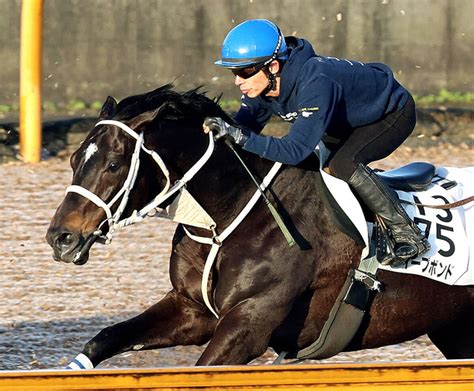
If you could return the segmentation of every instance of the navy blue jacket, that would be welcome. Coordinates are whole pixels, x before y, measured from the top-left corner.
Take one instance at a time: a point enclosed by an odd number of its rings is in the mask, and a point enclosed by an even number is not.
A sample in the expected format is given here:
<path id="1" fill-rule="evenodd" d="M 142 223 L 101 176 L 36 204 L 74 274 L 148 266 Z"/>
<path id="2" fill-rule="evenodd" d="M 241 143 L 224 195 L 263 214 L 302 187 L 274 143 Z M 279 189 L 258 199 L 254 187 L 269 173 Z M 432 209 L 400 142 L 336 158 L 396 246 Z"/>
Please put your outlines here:
<path id="1" fill-rule="evenodd" d="M 295 166 L 311 154 L 325 133 L 330 134 L 332 128 L 342 127 L 349 132 L 355 128 L 377 122 L 385 115 L 402 108 L 408 99 L 409 93 L 395 80 L 392 72 L 388 66 L 380 63 L 364 63 L 317 55 L 307 40 L 287 36 L 286 40 L 290 51 L 289 57 L 282 69 L 281 76 L 280 95 L 275 98 L 259 96 L 253 99 L 246 96 L 242 97 L 241 107 L 235 117 L 235 121 L 250 132 L 250 136 L 243 148 L 267 159 Z M 289 133 L 281 138 L 258 135 L 273 114 L 279 115 L 283 119 L 292 123 Z"/>

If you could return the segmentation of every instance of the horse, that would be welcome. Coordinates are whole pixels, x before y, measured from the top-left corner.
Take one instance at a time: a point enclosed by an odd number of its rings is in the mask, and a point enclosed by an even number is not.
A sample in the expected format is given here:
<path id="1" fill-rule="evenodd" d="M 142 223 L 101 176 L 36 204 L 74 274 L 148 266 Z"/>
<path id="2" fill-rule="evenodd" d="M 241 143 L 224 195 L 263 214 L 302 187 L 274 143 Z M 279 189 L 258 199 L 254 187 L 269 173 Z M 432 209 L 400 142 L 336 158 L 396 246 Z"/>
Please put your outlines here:
<path id="1" fill-rule="evenodd" d="M 194 241 L 193 236 L 211 236 L 206 228 L 179 223 L 174 233 L 168 273 L 173 287 L 163 298 L 136 317 L 107 327 L 86 343 L 81 355 L 94 367 L 104 360 L 122 352 L 187 345 L 207 345 L 195 365 L 244 365 L 261 355 L 270 347 L 277 352 L 295 352 L 310 345 L 319 336 L 350 269 L 357 266 L 363 249 L 361 243 L 346 233 L 334 219 L 323 193 L 317 159 L 316 154 L 297 166 L 282 166 L 267 192 L 295 238 L 296 246 L 289 246 L 263 200 L 259 199 L 245 218 L 222 243 L 217 243 L 219 249 L 202 292 L 201 286 L 211 242 Z M 146 93 L 127 97 L 119 102 L 108 96 L 100 112 L 98 125 L 91 129 L 84 141 L 69 159 L 73 171 L 72 186 L 88 189 L 86 194 L 70 190 L 58 207 L 51 221 L 46 237 L 53 250 L 53 260 L 80 265 L 87 262 L 91 245 L 103 241 L 112 226 L 110 216 L 119 209 L 129 218 L 186 174 L 206 152 L 211 141 L 203 132 L 202 124 L 205 117 L 216 116 L 232 121 L 216 100 L 208 97 L 198 89 L 176 92 L 170 84 Z M 370 349 L 411 340 L 426 334 L 447 359 L 474 358 L 474 335 L 472 321 L 474 306 L 474 288 L 445 285 L 416 275 L 402 275 L 381 269 L 379 276 L 385 288 L 374 297 L 361 328 L 344 350 Z M 255 184 L 225 142 L 217 141 L 208 159 L 184 187 L 216 222 L 212 229 L 218 232 L 231 224 L 255 192 Z M 245 165 L 260 180 L 266 176 L 274 163 L 236 147 Z M 140 158 L 140 167 L 136 169 L 133 187 L 129 190 L 125 204 L 117 205 L 117 196 L 129 181 L 134 153 Z M 133 137 L 119 126 L 121 122 L 135 132 Z M 143 141 L 144 149 L 136 148 L 137 136 Z M 171 203 L 172 196 L 158 205 L 162 208 Z M 211 308 L 204 300 L 207 295 Z"/>

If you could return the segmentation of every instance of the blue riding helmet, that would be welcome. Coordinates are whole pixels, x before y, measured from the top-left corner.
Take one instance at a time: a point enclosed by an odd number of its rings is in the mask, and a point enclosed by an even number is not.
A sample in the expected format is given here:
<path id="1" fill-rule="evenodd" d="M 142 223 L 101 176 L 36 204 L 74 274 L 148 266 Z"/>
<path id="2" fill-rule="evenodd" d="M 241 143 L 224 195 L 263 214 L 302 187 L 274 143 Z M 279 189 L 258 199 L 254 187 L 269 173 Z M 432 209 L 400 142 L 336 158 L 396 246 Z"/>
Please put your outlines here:
<path id="1" fill-rule="evenodd" d="M 269 63 L 275 59 L 285 60 L 288 58 L 287 47 L 284 37 L 277 26 L 273 23 L 265 19 L 257 19 L 243 22 L 232 29 L 226 36 L 222 45 L 221 54 L 221 59 L 214 62 L 217 65 L 233 69 L 246 67 L 260 63 Z"/>

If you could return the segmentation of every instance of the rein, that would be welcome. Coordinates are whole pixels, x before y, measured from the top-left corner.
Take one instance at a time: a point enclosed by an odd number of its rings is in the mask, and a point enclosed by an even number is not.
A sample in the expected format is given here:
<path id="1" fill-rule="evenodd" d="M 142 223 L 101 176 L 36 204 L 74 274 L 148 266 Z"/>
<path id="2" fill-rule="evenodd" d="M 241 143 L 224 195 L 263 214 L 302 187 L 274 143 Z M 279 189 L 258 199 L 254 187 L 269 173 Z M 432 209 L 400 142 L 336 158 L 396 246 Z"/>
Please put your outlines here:
<path id="1" fill-rule="evenodd" d="M 238 153 L 234 147 L 231 141 L 227 139 L 225 141 L 226 144 L 231 150 L 249 175 L 259 191 L 260 191 L 265 203 L 272 215 L 283 234 L 289 246 L 290 247 L 295 246 L 296 242 L 288 228 L 286 226 L 282 218 L 276 209 L 272 204 L 266 195 L 264 191 L 260 189 L 260 186 L 252 173 Z"/>
<path id="2" fill-rule="evenodd" d="M 66 190 L 66 194 L 71 192 L 79 194 L 86 198 L 105 211 L 106 219 L 100 223 L 93 235 L 104 240 L 104 244 L 111 244 L 112 235 L 116 230 L 142 221 L 146 216 L 159 209 L 159 205 L 178 192 L 185 192 L 185 186 L 202 168 L 211 156 L 214 150 L 214 140 L 212 132 L 209 133 L 209 144 L 203 156 L 170 188 L 170 182 L 169 171 L 158 153 L 145 147 L 143 133 L 139 134 L 123 123 L 115 120 L 102 120 L 95 125 L 111 125 L 116 126 L 124 131 L 136 140 L 134 151 L 131 160 L 129 173 L 122 187 L 108 204 L 90 190 L 78 185 L 71 185 Z M 224 241 L 238 226 L 253 208 L 277 174 L 281 167 L 282 163 L 275 163 L 263 180 L 261 184 L 257 184 L 258 189 L 246 205 L 228 227 L 218 234 L 216 223 L 212 220 L 209 226 L 194 225 L 211 231 L 213 237 L 203 237 L 194 235 L 183 225 L 185 233 L 193 240 L 199 243 L 211 245 L 211 249 L 206 260 L 204 267 L 201 288 L 204 303 L 215 316 L 219 317 L 209 300 L 207 287 L 211 271 L 219 249 Z M 130 217 L 120 220 L 127 203 L 136 179 L 140 163 L 139 155 L 141 150 L 150 155 L 159 167 L 166 178 L 166 184 L 162 191 L 149 203 L 139 210 L 135 210 Z M 112 214 L 111 208 L 118 200 L 122 197 L 116 212 Z M 101 228 L 106 222 L 110 225 L 108 232 L 104 235 Z M 196 204 L 198 202 L 187 192 Z"/>
<path id="3" fill-rule="evenodd" d="M 419 203 L 403 200 L 400 201 L 404 203 L 412 205 L 417 206 L 434 209 L 440 209 L 445 210 L 462 206 L 474 201 L 474 196 L 471 196 L 464 199 L 450 203 L 440 205 L 432 204 L 425 204 Z"/>

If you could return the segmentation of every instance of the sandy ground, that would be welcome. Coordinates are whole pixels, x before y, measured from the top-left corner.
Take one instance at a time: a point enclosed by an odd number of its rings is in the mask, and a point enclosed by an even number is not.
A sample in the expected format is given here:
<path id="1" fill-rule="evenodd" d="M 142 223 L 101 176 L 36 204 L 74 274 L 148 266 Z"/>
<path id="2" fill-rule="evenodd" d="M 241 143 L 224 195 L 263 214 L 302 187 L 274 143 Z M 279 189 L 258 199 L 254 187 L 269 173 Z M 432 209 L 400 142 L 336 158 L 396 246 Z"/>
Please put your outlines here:
<path id="1" fill-rule="evenodd" d="M 71 174 L 67 160 L 53 159 L 35 165 L 17 163 L 0 166 L 0 194 L 2 217 L 0 228 L 0 291 L 2 299 L 0 310 L 0 370 L 61 368 L 80 351 L 86 342 L 104 327 L 139 313 L 162 297 L 169 288 L 167 263 L 174 224 L 152 219 L 119 233 L 111 246 L 98 246 L 93 248 L 89 262 L 82 267 L 57 263 L 51 259 L 51 250 L 43 238 L 50 220 L 70 181 Z M 451 146 L 447 143 L 427 148 L 411 148 L 403 145 L 393 156 L 376 164 L 378 168 L 390 168 L 406 162 L 423 160 L 446 166 L 459 166 L 474 165 L 474 152 L 466 145 Z M 203 348 L 199 347 L 178 347 L 156 351 L 122 354 L 103 363 L 100 367 L 144 367 L 193 365 Z M 441 359 L 441 355 L 425 336 L 414 341 L 378 349 L 339 355 L 327 361 L 418 360 Z M 275 358 L 274 352 L 269 351 L 263 356 L 253 364 L 267 363 Z"/>

